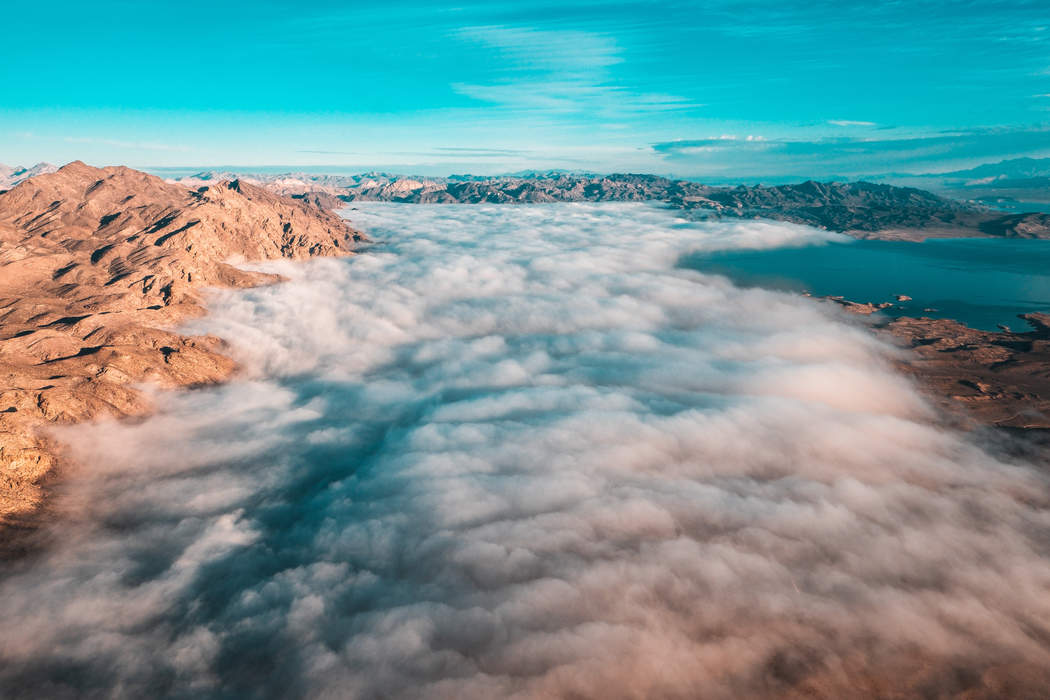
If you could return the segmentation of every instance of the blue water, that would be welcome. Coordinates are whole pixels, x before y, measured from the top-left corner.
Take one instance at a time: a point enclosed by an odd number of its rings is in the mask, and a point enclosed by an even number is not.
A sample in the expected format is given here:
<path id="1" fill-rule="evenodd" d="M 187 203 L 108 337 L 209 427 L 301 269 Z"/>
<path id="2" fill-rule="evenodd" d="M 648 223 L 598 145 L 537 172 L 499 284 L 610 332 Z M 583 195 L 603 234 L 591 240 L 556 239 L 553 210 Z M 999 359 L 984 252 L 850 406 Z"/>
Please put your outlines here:
<path id="1" fill-rule="evenodd" d="M 1018 331 L 1026 326 L 1016 315 L 1034 311 L 1050 311 L 1050 240 L 936 239 L 919 243 L 892 241 L 856 241 L 815 246 L 697 253 L 682 259 L 683 267 L 725 275 L 740 285 L 809 292 L 815 296 L 840 295 L 857 302 L 894 302 L 884 313 L 896 316 L 921 316 L 956 319 L 978 329 L 995 330 L 1000 323 Z M 911 301 L 895 302 L 898 293 L 912 297 Z"/>

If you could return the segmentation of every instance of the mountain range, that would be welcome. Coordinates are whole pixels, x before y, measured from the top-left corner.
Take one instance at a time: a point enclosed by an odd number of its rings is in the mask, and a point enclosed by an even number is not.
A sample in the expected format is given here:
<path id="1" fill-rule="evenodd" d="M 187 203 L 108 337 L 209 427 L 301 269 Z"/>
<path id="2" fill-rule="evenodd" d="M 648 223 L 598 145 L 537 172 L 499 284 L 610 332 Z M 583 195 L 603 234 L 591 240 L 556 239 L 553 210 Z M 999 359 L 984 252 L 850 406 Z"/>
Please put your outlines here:
<path id="1" fill-rule="evenodd" d="M 810 225 L 863 237 L 920 238 L 946 236 L 1050 237 L 1050 214 L 1035 212 L 1006 214 L 978 204 L 941 196 L 919 188 L 868 182 L 814 182 L 770 186 L 758 185 L 712 186 L 697 182 L 646 174 L 595 175 L 557 172 L 511 176 L 485 177 L 458 176 L 439 178 L 372 173 L 345 175 L 298 173 L 270 174 L 203 172 L 177 180 L 188 187 L 237 176 L 286 196 L 347 201 L 383 201 L 413 203 L 517 203 L 631 201 L 659 201 L 686 211 L 693 218 L 771 219 Z"/>
<path id="2" fill-rule="evenodd" d="M 1050 212 L 1050 158 L 1035 158 L 1025 157 L 978 165 L 972 168 L 939 173 L 905 174 L 900 173 L 874 176 L 870 179 L 882 182 L 926 188 L 946 196 L 1014 213 L 1022 213 L 1029 210 Z"/>
<path id="3" fill-rule="evenodd" d="M 243 181 L 227 180 L 190 189 L 126 167 L 95 168 L 75 161 L 54 172 L 27 179 L 0 195 L 0 474 L 0 525 L 35 509 L 42 496 L 40 479 L 52 469 L 57 451 L 40 427 L 101 417 L 137 415 L 148 411 L 148 401 L 136 386 L 148 380 L 166 386 L 190 386 L 218 382 L 235 369 L 219 338 L 183 336 L 171 330 L 179 321 L 204 313 L 199 289 L 209 286 L 245 287 L 277 281 L 277 276 L 237 268 L 227 262 L 350 254 L 361 236 L 340 217 L 300 200 L 285 198 Z"/>
<path id="4" fill-rule="evenodd" d="M 571 171 L 528 171 L 501 176 L 452 175 L 447 177 L 428 177 L 372 172 L 346 175 L 299 172 L 274 173 L 245 170 L 206 170 L 168 180 L 193 188 L 231 179 L 256 184 L 278 194 L 298 198 L 329 208 L 360 200 L 424 203 L 522 203 L 588 201 L 660 201 L 689 212 L 692 218 L 766 218 L 821 227 L 862 237 L 928 237 L 960 235 L 977 236 L 1050 237 L 1050 158 L 1019 158 L 945 173 L 895 174 L 873 177 L 877 181 L 831 182 L 807 181 L 799 184 L 717 186 L 694 181 L 644 174 L 603 175 Z M 0 192 L 32 176 L 57 170 L 53 164 L 39 163 L 31 168 L 0 166 Z"/>
<path id="5" fill-rule="evenodd" d="M 0 164 L 0 191 L 8 189 L 22 181 L 38 175 L 50 173 L 56 171 L 59 167 L 45 162 L 41 162 L 29 167 L 18 166 L 14 167 Z"/>

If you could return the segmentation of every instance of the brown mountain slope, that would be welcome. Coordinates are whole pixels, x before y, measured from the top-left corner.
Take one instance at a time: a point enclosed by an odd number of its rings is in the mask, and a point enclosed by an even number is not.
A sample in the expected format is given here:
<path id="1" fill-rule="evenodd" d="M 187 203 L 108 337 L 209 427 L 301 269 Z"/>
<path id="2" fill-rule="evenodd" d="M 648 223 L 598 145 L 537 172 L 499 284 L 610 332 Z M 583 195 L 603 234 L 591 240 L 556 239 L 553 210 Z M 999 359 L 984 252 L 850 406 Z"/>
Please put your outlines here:
<path id="1" fill-rule="evenodd" d="M 172 387 L 218 382 L 233 372 L 233 362 L 221 354 L 222 342 L 212 337 L 184 337 L 168 330 L 178 321 L 202 313 L 199 289 L 205 286 L 248 286 L 275 281 L 276 276 L 240 270 L 226 262 L 349 254 L 361 236 L 336 215 L 303 201 L 286 198 L 237 180 L 192 190 L 125 167 L 94 168 L 76 161 L 51 174 L 35 177 L 0 195 L 0 522 L 12 523 L 41 504 L 40 480 L 53 469 L 57 453 L 40 429 L 51 422 L 74 422 L 102 415 L 128 416 L 149 410 L 145 399 L 131 384 L 148 380 Z"/>
<path id="2" fill-rule="evenodd" d="M 1038 313 L 1020 315 L 1032 328 L 1026 332 L 990 332 L 970 328 L 953 320 L 903 317 L 888 322 L 881 328 L 913 349 L 905 369 L 919 377 L 933 395 L 941 398 L 946 404 L 965 407 L 967 415 L 985 424 L 1020 431 L 1045 434 L 1050 430 L 1050 315 Z"/>

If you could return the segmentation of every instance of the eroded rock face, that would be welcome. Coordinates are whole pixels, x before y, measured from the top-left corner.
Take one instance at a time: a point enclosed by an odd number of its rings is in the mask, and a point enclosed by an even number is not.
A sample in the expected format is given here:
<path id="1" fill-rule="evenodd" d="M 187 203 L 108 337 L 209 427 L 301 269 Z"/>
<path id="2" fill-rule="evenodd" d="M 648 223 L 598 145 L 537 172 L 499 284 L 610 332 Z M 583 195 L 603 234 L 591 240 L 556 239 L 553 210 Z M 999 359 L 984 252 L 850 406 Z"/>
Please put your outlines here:
<path id="1" fill-rule="evenodd" d="M 226 181 L 191 189 L 124 167 L 95 168 L 76 161 L 53 173 L 31 178 L 0 195 L 0 522 L 12 522 L 41 504 L 40 480 L 56 466 L 56 449 L 41 429 L 48 424 L 81 421 L 105 415 L 138 416 L 149 410 L 148 400 L 131 385 L 147 380 L 163 386 L 188 386 L 220 382 L 234 370 L 234 363 L 223 354 L 224 343 L 215 337 L 186 337 L 168 330 L 181 320 L 203 313 L 199 289 L 206 286 L 249 286 L 276 281 L 276 276 L 241 270 L 226 262 L 350 254 L 361 236 L 337 216 L 309 202 L 289 199 L 241 181 Z"/>
<path id="2" fill-rule="evenodd" d="M 978 330 L 951 319 L 900 317 L 875 323 L 874 328 L 910 350 L 900 367 L 924 385 L 930 394 L 952 413 L 971 423 L 1031 433 L 1050 433 L 1050 314 L 1031 313 L 1019 315 L 1032 329 L 1026 332 L 1013 332 L 1007 329 L 997 332 Z M 838 296 L 826 299 L 853 313 L 869 315 L 890 305 L 852 302 Z"/>
<path id="3" fill-rule="evenodd" d="M 899 318 L 887 324 L 885 330 L 909 346 L 913 354 L 908 366 L 935 394 L 954 404 L 964 406 L 969 414 L 983 423 L 1000 427 L 1020 429 L 1050 429 L 1050 317 L 1046 314 L 1027 314 L 1022 316 L 1032 328 L 1030 332 L 1018 333 L 1008 331 L 996 332 L 976 330 L 952 320 L 921 318 Z"/>

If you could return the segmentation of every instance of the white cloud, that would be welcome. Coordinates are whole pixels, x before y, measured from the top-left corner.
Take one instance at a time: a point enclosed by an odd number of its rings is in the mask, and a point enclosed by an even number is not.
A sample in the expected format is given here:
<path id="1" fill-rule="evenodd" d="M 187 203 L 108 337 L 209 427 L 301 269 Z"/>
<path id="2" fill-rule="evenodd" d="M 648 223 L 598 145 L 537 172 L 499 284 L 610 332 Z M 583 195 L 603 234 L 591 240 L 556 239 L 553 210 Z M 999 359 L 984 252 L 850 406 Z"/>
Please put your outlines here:
<path id="1" fill-rule="evenodd" d="M 526 27 L 487 26 L 463 28 L 452 35 L 454 39 L 483 45 L 494 51 L 493 64 L 501 78 L 490 83 L 481 84 L 456 82 L 451 85 L 457 93 L 479 100 L 500 105 L 511 110 L 533 111 L 553 115 L 584 113 L 610 119 L 625 118 L 649 113 L 695 109 L 704 105 L 679 96 L 626 88 L 611 79 L 610 69 L 624 60 L 621 49 L 611 37 L 596 33 L 571 30 L 542 30 Z"/>
<path id="2" fill-rule="evenodd" d="M 68 143 L 104 145 L 122 149 L 137 150 L 186 152 L 193 150 L 189 146 L 149 141 L 130 141 L 107 138 L 85 137 L 65 137 L 64 141 Z"/>
<path id="3" fill-rule="evenodd" d="M 455 91 L 471 98 L 497 104 L 513 110 L 538 111 L 551 114 L 565 114 L 587 112 L 594 113 L 607 118 L 624 118 L 648 113 L 674 111 L 697 108 L 703 106 L 678 96 L 652 93 L 636 93 L 620 88 L 605 85 L 591 84 L 584 80 L 547 80 L 485 85 L 456 83 L 452 86 Z"/>
<path id="4" fill-rule="evenodd" d="M 696 223 L 650 205 L 446 206 L 359 204 L 349 214 L 376 239 L 375 249 L 354 259 L 273 265 L 292 279 L 282 286 L 215 293 L 212 315 L 192 327 L 230 338 L 247 375 L 224 388 L 160 396 L 163 413 L 136 424 L 81 426 L 62 432 L 85 467 L 69 475 L 56 507 L 63 516 L 48 551 L 11 569 L 0 583 L 0 690 L 42 689 L 49 695 L 151 694 L 310 697 L 782 697 L 818 688 L 829 697 L 849 697 L 864 677 L 891 694 L 948 695 L 1008 677 L 1035 696 L 1048 680 L 1048 482 L 1031 466 L 990 456 L 968 437 L 945 430 L 912 384 L 893 369 L 894 350 L 815 301 L 753 289 L 676 267 L 682 255 L 693 250 L 811 244 L 843 239 L 814 229 L 766 222 Z"/>
<path id="5" fill-rule="evenodd" d="M 556 72 L 589 71 L 617 64 L 623 61 L 619 47 L 611 36 L 576 30 L 554 30 L 512 26 L 477 26 L 458 29 L 451 35 L 456 39 L 483 45 L 496 50 L 498 60 L 505 62 L 510 70 L 530 69 Z"/>

